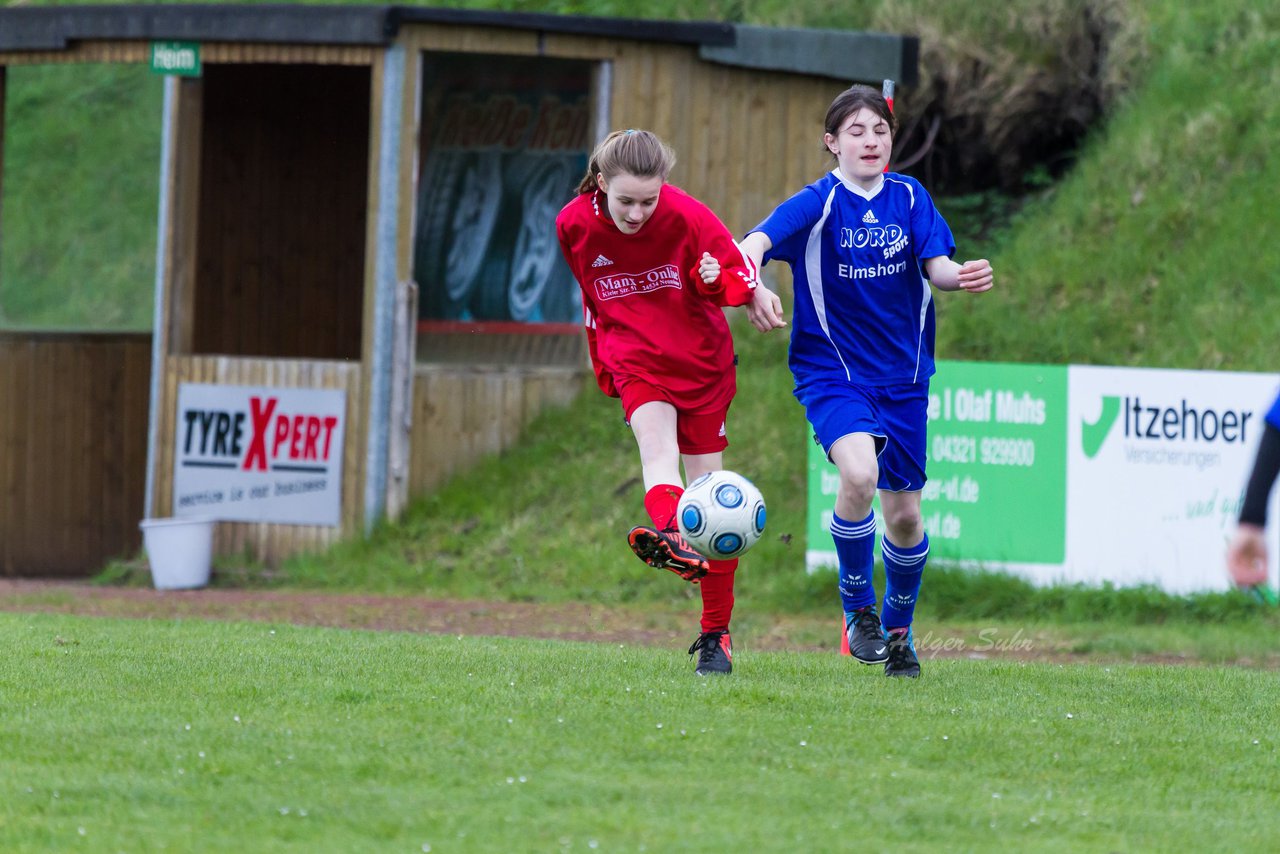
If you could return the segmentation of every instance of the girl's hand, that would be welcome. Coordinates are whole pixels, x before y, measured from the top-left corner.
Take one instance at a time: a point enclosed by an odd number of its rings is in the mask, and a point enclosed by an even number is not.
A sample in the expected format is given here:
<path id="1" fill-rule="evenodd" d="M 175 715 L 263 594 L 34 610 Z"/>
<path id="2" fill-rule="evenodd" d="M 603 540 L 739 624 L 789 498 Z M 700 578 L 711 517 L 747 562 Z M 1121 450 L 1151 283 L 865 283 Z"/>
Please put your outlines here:
<path id="1" fill-rule="evenodd" d="M 778 296 L 761 282 L 757 284 L 753 293 L 752 302 L 747 305 L 747 317 L 759 332 L 768 332 L 776 328 L 782 328 L 787 325 L 783 318 L 783 311 L 781 302 Z"/>
<path id="2" fill-rule="evenodd" d="M 992 267 L 987 259 L 979 259 L 965 262 L 958 271 L 958 289 L 974 293 L 980 293 L 989 290 L 994 284 Z"/>
<path id="3" fill-rule="evenodd" d="M 704 283 L 709 284 L 716 282 L 720 275 L 721 269 L 718 260 L 708 252 L 704 252 L 700 261 L 698 268 L 698 272 Z"/>
<path id="4" fill-rule="evenodd" d="M 1241 588 L 1267 583 L 1267 554 L 1266 541 L 1263 529 L 1251 524 L 1240 523 L 1229 545 L 1227 552 L 1227 568 L 1234 583 Z"/>

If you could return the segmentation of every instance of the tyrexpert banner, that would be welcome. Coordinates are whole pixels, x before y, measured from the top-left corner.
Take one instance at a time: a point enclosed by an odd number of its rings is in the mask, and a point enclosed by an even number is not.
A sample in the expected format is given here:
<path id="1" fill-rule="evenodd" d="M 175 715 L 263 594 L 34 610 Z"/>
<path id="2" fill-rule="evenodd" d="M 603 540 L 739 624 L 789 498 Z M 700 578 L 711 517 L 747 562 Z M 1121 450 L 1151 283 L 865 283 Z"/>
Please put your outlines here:
<path id="1" fill-rule="evenodd" d="M 198 516 L 231 521 L 337 526 L 341 517 L 341 478 L 345 424 L 345 391 L 194 384 L 184 383 L 179 388 L 175 443 L 173 515 Z"/>
<path id="2" fill-rule="evenodd" d="M 1266 374 L 941 361 L 930 387 L 928 481 L 921 499 L 933 560 L 1009 570 L 1039 583 L 1066 582 L 1152 584 L 1177 593 L 1227 588 L 1222 559 L 1262 429 L 1262 417 L 1276 393 L 1277 377 Z M 836 563 L 828 529 L 837 485 L 835 470 L 815 445 L 810 448 L 809 568 Z M 1272 546 L 1270 572 L 1275 582 L 1279 548 Z M 1275 495 L 1269 517 L 1277 519 Z"/>

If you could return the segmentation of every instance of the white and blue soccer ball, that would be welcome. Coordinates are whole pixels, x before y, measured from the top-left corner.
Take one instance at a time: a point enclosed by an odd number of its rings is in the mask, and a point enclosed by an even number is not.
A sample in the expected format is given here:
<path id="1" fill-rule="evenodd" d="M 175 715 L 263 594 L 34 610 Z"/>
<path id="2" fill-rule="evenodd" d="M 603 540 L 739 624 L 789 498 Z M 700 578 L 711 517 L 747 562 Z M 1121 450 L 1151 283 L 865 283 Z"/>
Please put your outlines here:
<path id="1" fill-rule="evenodd" d="M 722 470 L 705 473 L 688 485 L 678 504 L 677 519 L 681 534 L 702 555 L 713 560 L 728 560 L 742 555 L 761 538 L 766 522 L 766 506 L 760 491 L 746 478 L 732 471 Z"/>

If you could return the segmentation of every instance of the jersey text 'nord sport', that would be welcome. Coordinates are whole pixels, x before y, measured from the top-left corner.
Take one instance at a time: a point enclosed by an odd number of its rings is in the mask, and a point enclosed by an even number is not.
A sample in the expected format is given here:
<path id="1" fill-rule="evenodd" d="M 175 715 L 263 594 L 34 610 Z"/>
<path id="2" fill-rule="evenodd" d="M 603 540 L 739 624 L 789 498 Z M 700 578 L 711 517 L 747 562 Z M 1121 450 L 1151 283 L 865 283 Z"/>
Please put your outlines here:
<path id="1" fill-rule="evenodd" d="M 768 235 L 773 246 L 764 259 L 788 262 L 794 273 L 795 301 L 790 360 L 797 387 L 816 379 L 842 378 L 857 384 L 875 386 L 926 381 L 934 372 L 935 310 L 922 264 L 924 259 L 951 255 L 955 249 L 952 233 L 921 183 L 908 176 L 888 172 L 877 187 L 869 191 L 843 179 L 835 169 L 784 202 L 754 230 Z"/>

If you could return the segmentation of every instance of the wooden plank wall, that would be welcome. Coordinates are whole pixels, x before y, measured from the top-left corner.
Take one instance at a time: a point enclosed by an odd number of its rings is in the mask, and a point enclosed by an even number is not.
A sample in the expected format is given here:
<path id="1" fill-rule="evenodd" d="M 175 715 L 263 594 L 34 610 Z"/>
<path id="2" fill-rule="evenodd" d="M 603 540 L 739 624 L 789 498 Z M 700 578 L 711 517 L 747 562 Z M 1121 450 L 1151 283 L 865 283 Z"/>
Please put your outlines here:
<path id="1" fill-rule="evenodd" d="M 546 409 L 568 405 L 587 383 L 588 372 L 581 368 L 419 364 L 415 371 L 409 493 L 412 498 L 432 493 L 455 474 L 461 473 L 487 455 L 497 454 L 514 444 L 529 423 Z"/>
<path id="2" fill-rule="evenodd" d="M 173 471 L 177 391 L 182 382 L 291 388 L 340 389 L 347 391 L 346 414 L 347 422 L 342 469 L 342 523 L 340 527 L 288 525 L 260 523 L 219 522 L 215 530 L 214 555 L 241 555 L 273 567 L 292 554 L 318 552 L 341 538 L 362 532 L 363 481 L 365 440 L 362 412 L 361 366 L 359 362 L 235 358 L 223 356 L 171 356 L 167 358 L 158 422 L 156 490 L 153 499 L 156 518 L 172 515 Z"/>
<path id="3" fill-rule="evenodd" d="M 678 162 L 669 180 L 706 202 L 736 235 L 742 235 L 771 212 L 776 205 L 830 169 L 821 144 L 822 121 L 830 101 L 844 88 L 840 82 L 821 78 L 730 67 L 700 60 L 696 48 L 624 41 L 603 44 L 566 37 L 548 38 L 547 55 L 567 56 L 608 51 L 613 59 L 612 127 L 647 127 L 662 136 L 675 150 Z"/>
<path id="4" fill-rule="evenodd" d="M 433 331 L 419 331 L 417 339 L 417 357 L 419 362 L 438 362 L 452 364 L 491 364 L 577 367 L 585 369 L 589 362 L 585 335 L 579 328 L 572 335 L 558 334 L 523 334 L 506 332 L 444 333 Z"/>
<path id="5" fill-rule="evenodd" d="M 93 574 L 112 558 L 133 556 L 141 548 L 140 522 L 144 509 L 151 346 L 149 333 L 77 334 L 0 332 L 0 576 L 76 577 Z"/>
<path id="6" fill-rule="evenodd" d="M 366 66 L 207 65 L 204 69 L 200 183 L 192 351 L 254 357 L 360 359 L 368 185 L 370 73 Z"/>

